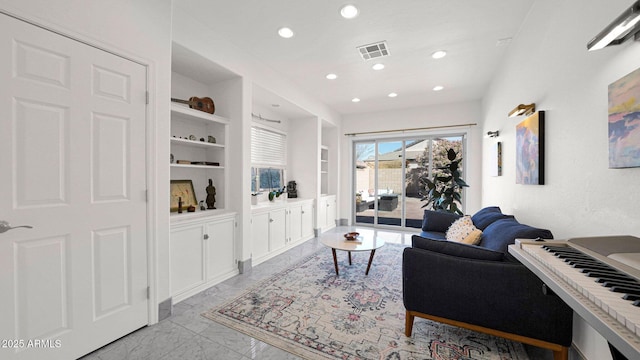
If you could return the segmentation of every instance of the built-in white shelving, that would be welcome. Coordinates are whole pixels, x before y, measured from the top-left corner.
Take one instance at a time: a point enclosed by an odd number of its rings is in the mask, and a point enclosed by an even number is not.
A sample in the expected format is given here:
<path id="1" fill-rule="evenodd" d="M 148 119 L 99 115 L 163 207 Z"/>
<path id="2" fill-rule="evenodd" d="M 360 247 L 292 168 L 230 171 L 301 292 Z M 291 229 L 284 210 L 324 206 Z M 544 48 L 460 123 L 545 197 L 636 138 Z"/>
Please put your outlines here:
<path id="1" fill-rule="evenodd" d="M 321 183 L 320 181 L 321 189 L 321 194 L 324 195 L 328 194 L 329 188 L 329 148 L 325 145 L 321 146 L 320 159 L 320 167 Z"/>
<path id="2" fill-rule="evenodd" d="M 234 77 L 233 73 L 207 60 L 189 49 L 174 43 L 172 63 L 172 86 L 171 97 L 184 100 L 193 96 L 213 98 L 215 105 L 215 114 L 193 109 L 183 103 L 171 102 L 171 126 L 169 142 L 171 151 L 170 168 L 170 180 L 191 180 L 198 205 L 193 213 L 184 208 L 182 213 L 172 212 L 170 216 L 171 229 L 170 238 L 170 270 L 171 282 L 170 291 L 174 304 L 239 273 L 236 234 L 238 218 L 229 203 L 229 163 L 230 151 L 229 128 L 232 123 L 230 119 L 219 114 L 232 116 L 233 97 L 220 96 L 229 92 L 228 80 Z M 208 187 L 210 179 L 215 187 L 215 209 L 200 210 L 200 204 L 207 208 Z"/>

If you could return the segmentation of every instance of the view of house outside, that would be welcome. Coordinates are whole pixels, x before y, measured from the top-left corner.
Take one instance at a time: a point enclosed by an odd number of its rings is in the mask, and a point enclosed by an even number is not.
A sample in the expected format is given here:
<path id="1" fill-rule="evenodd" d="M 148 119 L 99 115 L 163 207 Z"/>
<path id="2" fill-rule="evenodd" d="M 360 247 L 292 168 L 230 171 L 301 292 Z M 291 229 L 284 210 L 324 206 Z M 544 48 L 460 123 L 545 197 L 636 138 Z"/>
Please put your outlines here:
<path id="1" fill-rule="evenodd" d="M 461 158 L 463 152 L 463 135 L 457 136 L 397 140 L 393 141 L 375 141 L 355 143 L 355 179 L 356 223 L 374 223 L 377 209 L 377 224 L 402 226 L 420 228 L 423 216 L 422 187 L 419 177 L 426 176 L 431 177 L 438 166 L 442 166 L 447 160 L 447 152 L 449 148 L 453 148 Z M 434 168 L 430 168 L 429 159 L 432 159 Z M 378 152 L 376 162 L 376 143 Z"/>

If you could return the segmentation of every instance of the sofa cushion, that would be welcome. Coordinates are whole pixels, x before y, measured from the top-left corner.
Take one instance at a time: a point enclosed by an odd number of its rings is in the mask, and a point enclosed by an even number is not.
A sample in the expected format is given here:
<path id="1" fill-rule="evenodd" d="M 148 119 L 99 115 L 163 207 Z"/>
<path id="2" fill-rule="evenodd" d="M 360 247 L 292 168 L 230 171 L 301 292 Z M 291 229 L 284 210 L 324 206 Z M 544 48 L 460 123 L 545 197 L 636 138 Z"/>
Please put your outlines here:
<path id="1" fill-rule="evenodd" d="M 514 218 L 514 215 L 509 215 L 503 214 L 498 206 L 493 206 L 489 207 L 485 207 L 474 214 L 471 218 L 475 226 L 480 230 L 484 231 L 487 226 L 498 220 L 508 218 Z"/>
<path id="2" fill-rule="evenodd" d="M 461 242 L 467 244 L 476 245 L 480 243 L 481 241 L 482 235 L 482 231 L 476 228 Z"/>
<path id="3" fill-rule="evenodd" d="M 488 226 L 483 232 L 483 236 L 480 244 L 479 245 L 487 249 L 503 252 L 507 252 L 509 245 L 514 243 L 516 238 L 530 239 L 534 239 L 539 237 L 552 240 L 553 236 L 549 230 L 536 228 L 526 225 L 520 223 L 513 218 L 507 218 L 505 219 L 497 220 Z"/>
<path id="4" fill-rule="evenodd" d="M 412 245 L 413 247 L 448 255 L 471 259 L 495 261 L 502 261 L 504 257 L 503 253 L 482 248 L 477 246 L 441 240 L 435 240 L 423 238 L 417 235 L 412 235 Z"/>
<path id="5" fill-rule="evenodd" d="M 432 231 L 445 233 L 454 221 L 461 217 L 460 215 L 441 211 L 424 210 L 424 213 L 422 226 L 422 230 L 426 232 Z"/>
<path id="6" fill-rule="evenodd" d="M 464 243 L 474 245 L 479 243 L 481 239 L 482 231 L 476 228 L 472 222 L 471 216 L 466 215 L 456 220 L 449 228 L 446 233 L 446 240 Z"/>

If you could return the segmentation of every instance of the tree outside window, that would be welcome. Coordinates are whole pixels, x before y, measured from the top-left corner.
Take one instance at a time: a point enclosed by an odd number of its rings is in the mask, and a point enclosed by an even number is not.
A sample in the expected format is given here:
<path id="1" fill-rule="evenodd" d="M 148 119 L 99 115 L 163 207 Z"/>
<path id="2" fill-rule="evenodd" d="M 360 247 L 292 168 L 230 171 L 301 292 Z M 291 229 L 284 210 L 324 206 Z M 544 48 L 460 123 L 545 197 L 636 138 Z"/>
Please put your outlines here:
<path id="1" fill-rule="evenodd" d="M 276 168 L 261 168 L 253 167 L 251 171 L 251 191 L 255 193 L 263 191 L 269 191 L 283 188 L 283 170 Z"/>

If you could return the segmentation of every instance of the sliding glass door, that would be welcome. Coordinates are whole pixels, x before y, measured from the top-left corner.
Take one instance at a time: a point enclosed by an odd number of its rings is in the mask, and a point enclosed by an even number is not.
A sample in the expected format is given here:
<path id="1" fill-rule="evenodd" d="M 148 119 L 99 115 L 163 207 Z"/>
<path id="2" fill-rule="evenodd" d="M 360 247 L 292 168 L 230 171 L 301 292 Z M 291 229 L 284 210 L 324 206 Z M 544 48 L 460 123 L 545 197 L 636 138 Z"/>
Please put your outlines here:
<path id="1" fill-rule="evenodd" d="M 354 144 L 354 174 L 355 214 L 356 222 L 361 223 L 374 223 L 375 215 L 375 199 L 373 195 L 375 192 L 376 146 L 376 142 L 359 142 Z"/>
<path id="2" fill-rule="evenodd" d="M 353 145 L 354 153 L 354 218 L 356 224 L 371 224 L 376 225 L 421 228 L 423 210 L 421 198 L 422 190 L 420 179 L 421 175 L 431 177 L 434 170 L 431 166 L 437 167 L 446 155 L 446 149 L 451 148 L 462 153 L 464 140 L 464 134 L 441 137 L 409 137 L 394 139 L 355 141 Z"/>

